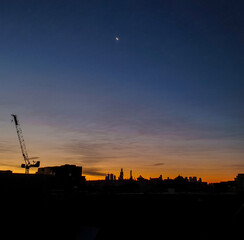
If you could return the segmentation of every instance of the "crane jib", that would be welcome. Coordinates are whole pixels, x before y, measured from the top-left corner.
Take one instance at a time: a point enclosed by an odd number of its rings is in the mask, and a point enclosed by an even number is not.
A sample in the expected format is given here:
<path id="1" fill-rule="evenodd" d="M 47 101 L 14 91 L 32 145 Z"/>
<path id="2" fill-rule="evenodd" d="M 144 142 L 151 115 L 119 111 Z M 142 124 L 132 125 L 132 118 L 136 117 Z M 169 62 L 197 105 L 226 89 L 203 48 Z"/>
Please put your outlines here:
<path id="1" fill-rule="evenodd" d="M 12 114 L 14 121 L 16 126 L 19 125 L 17 118 L 17 115 Z"/>
<path id="2" fill-rule="evenodd" d="M 24 157 L 25 164 L 21 164 L 21 167 L 24 168 L 25 168 L 25 173 L 28 174 L 29 172 L 29 168 L 32 167 L 39 167 L 40 165 L 40 161 L 34 162 L 33 160 L 33 164 L 30 163 L 28 155 L 26 148 L 24 139 L 22 131 L 17 118 L 17 115 L 12 114 L 13 119 L 16 127 L 17 135 L 19 140 L 20 146 L 22 153 L 23 159 Z"/>

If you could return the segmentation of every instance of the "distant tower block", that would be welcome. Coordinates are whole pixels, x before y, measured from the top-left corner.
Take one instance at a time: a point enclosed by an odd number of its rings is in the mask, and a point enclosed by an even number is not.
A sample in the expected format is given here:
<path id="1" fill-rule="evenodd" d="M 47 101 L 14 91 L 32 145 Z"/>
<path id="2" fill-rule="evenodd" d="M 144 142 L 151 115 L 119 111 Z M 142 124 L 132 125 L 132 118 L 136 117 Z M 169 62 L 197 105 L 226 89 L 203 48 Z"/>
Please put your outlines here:
<path id="1" fill-rule="evenodd" d="M 120 177 L 119 175 L 119 180 L 123 180 L 124 178 L 123 168 L 121 168 Z"/>
<path id="2" fill-rule="evenodd" d="M 132 180 L 133 179 L 132 174 L 132 170 L 130 170 L 130 180 Z"/>

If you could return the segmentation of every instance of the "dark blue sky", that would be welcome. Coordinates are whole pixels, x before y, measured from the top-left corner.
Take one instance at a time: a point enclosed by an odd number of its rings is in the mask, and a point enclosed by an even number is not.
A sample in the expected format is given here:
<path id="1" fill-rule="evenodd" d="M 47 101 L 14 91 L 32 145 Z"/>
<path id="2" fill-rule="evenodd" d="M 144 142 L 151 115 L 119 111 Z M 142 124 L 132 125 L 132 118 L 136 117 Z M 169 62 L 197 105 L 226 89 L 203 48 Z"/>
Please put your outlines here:
<path id="1" fill-rule="evenodd" d="M 90 158 L 99 159 L 99 154 L 103 155 L 102 159 L 120 159 L 122 165 L 135 167 L 134 162 L 146 172 L 146 167 L 137 162 L 164 162 L 168 171 L 180 162 L 181 171 L 192 165 L 195 170 L 204 166 L 214 169 L 220 166 L 231 167 L 228 163 L 240 166 L 243 161 L 244 83 L 243 57 L 244 53 L 244 1 L 141 1 L 59 1 L 24 1 L 0 1 L 0 46 L 1 50 L 0 65 L 0 75 L 1 83 L 0 94 L 1 120 L 3 127 L 9 119 L 9 114 L 17 113 L 26 124 L 38 124 L 40 133 L 45 127 L 51 127 L 56 135 L 63 133 L 66 138 L 52 149 L 65 149 L 68 158 L 82 144 L 94 151 Z M 112 170 L 120 164 L 113 161 L 101 161 L 90 167 L 103 170 L 109 166 Z M 167 148 L 172 148 L 172 153 L 182 149 L 182 155 L 192 153 L 193 160 L 189 163 L 181 156 L 168 157 Z M 91 164 L 83 161 L 87 156 L 81 151 L 71 158 L 81 164 Z M 119 152 L 113 153 L 109 152 L 109 148 L 114 142 Z M 143 161 L 140 155 L 141 149 L 147 149 L 148 154 Z M 224 159 L 222 154 L 226 149 L 230 149 L 228 158 Z M 211 156 L 207 154 L 213 147 L 218 156 Z M 130 152 L 127 144 L 131 139 L 133 143 Z M 95 150 L 94 144 L 97 140 L 101 145 Z M 53 138 L 45 137 L 50 145 Z M 107 147 L 106 154 L 99 149 Z M 46 164 L 52 165 L 52 160 L 46 160 Z M 215 162 L 214 167 L 209 165 L 208 161 Z M 39 135 L 34 130 L 28 134 Z M 204 163 L 202 151 L 206 153 Z M 127 155 L 121 159 L 117 155 Z M 75 149 L 71 150 L 73 140 Z"/>

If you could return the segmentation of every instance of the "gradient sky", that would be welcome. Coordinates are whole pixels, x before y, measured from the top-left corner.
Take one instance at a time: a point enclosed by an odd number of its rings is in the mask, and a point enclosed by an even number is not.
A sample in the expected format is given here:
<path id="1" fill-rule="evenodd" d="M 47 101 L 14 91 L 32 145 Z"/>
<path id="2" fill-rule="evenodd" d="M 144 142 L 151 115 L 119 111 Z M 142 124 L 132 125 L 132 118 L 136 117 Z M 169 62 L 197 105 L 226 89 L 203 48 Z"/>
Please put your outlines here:
<path id="1" fill-rule="evenodd" d="M 54 1 L 50 0 L 28 1 L 0 1 L 0 132 L 0 169 L 9 169 L 15 172 L 25 172 L 19 166 L 23 161 L 14 125 L 11 121 L 11 113 L 18 115 L 30 157 L 40 157 L 41 166 L 49 166 L 65 164 L 75 164 L 83 166 L 84 175 L 89 179 L 104 178 L 104 174 L 112 172 L 118 176 L 120 168 L 124 167 L 125 177 L 129 177 L 129 170 L 133 170 L 133 176 L 156 177 L 162 174 L 164 178 L 180 175 L 201 177 L 205 181 L 232 180 L 237 174 L 244 171 L 244 60 L 244 1 L 206 0 L 202 1 L 126 0 L 106 1 L 100 0 Z"/>

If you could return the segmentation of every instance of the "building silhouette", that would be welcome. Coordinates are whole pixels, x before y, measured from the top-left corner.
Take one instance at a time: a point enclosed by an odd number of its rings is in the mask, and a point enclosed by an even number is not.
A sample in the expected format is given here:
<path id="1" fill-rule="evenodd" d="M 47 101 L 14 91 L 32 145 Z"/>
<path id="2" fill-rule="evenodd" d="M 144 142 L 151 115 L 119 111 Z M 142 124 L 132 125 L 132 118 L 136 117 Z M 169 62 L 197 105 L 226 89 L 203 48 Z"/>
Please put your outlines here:
<path id="1" fill-rule="evenodd" d="M 105 180 L 108 181 L 115 181 L 116 180 L 116 176 L 112 173 L 110 174 L 108 173 L 106 177 L 105 175 Z"/>
<path id="2" fill-rule="evenodd" d="M 244 174 L 242 173 L 243 174 L 238 174 L 236 178 L 235 177 L 235 181 L 237 185 L 237 190 L 241 192 L 244 192 Z"/>
<path id="3" fill-rule="evenodd" d="M 119 180 L 124 180 L 124 177 L 123 168 L 121 168 L 120 175 L 118 179 Z"/>

